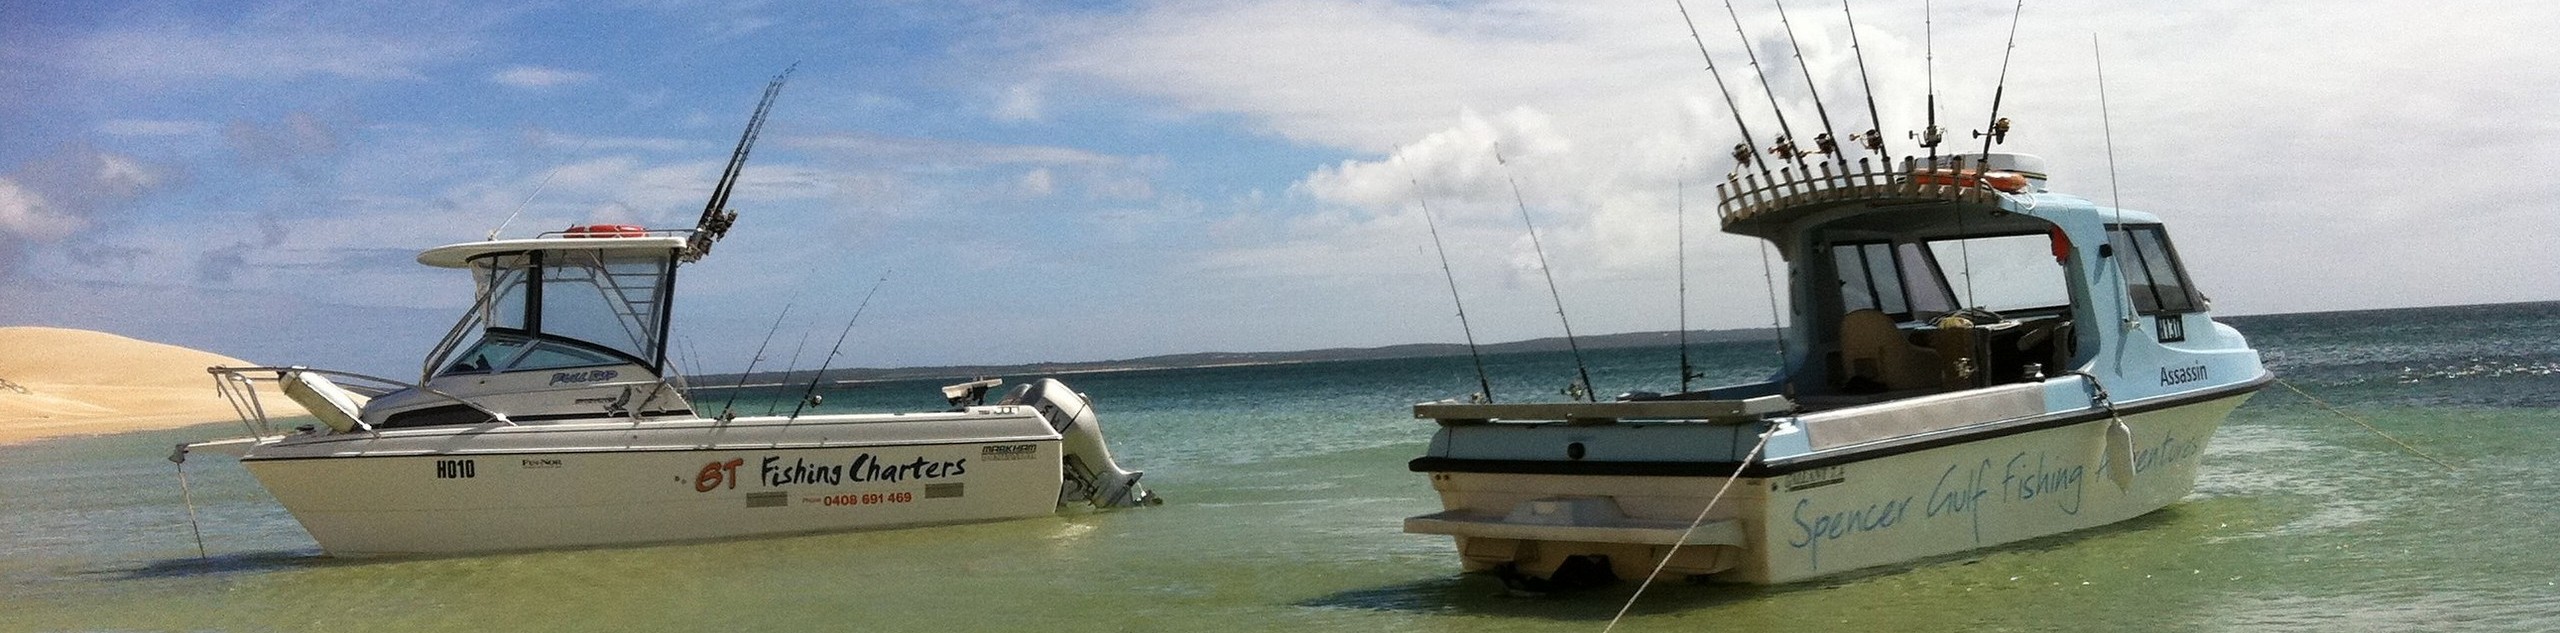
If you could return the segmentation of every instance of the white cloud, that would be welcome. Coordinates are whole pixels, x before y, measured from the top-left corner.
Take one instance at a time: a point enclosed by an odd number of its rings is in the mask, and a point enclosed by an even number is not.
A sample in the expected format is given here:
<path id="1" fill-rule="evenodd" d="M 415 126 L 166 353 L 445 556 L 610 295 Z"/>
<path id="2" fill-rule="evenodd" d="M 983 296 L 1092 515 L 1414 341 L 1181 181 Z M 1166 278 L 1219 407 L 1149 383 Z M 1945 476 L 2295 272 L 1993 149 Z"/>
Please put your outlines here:
<path id="1" fill-rule="evenodd" d="M 82 233 L 123 212 L 136 200 L 161 187 L 165 179 L 159 169 L 129 156 L 83 148 L 73 148 L 35 160 L 13 173 L 0 175 L 0 278 L 19 275 L 27 259 L 53 246 L 79 240 Z"/>
<path id="2" fill-rule="evenodd" d="M 974 168 L 994 165 L 1102 165 L 1122 162 L 1120 158 L 1092 151 L 1058 146 L 999 144 L 949 140 L 843 133 L 802 136 L 779 140 L 786 146 L 854 158 L 867 162 L 897 163 L 935 169 Z"/>
<path id="3" fill-rule="evenodd" d="M 1050 171 L 1045 168 L 1035 168 L 1025 173 L 1021 180 L 1021 187 L 1024 192 L 1034 197 L 1046 197 L 1054 191 L 1053 179 Z"/>
<path id="4" fill-rule="evenodd" d="M 1144 4 L 1126 12 L 1061 21 L 1048 48 L 1028 53 L 1063 84 L 1108 86 L 1160 101 L 1179 113 L 1230 116 L 1269 136 L 1373 157 L 1311 167 L 1280 206 L 1286 218 L 1240 213 L 1227 230 L 1262 235 L 1198 262 L 1215 275 L 1298 275 L 1346 289 L 1378 283 L 1362 261 L 1418 243 L 1418 196 L 1440 213 L 1465 286 L 1507 286 L 1536 271 L 1504 177 L 1515 178 L 1567 289 L 1612 283 L 1669 284 L 1672 213 L 1684 180 L 1689 211 L 1703 215 L 1739 134 L 1678 13 L 1665 2 L 1414 4 L 1323 0 Z M 2549 288 L 2459 299 L 2429 279 L 2458 268 L 2466 276 L 2560 267 L 2551 249 L 2509 249 L 2476 264 L 2443 261 L 2490 233 L 2510 242 L 2560 241 L 2560 229 L 2528 201 L 2560 197 L 2560 185 L 2541 175 L 2560 169 L 2548 147 L 2559 146 L 2560 105 L 2537 95 L 2560 92 L 2560 67 L 2538 61 L 2538 25 L 2554 19 L 2552 8 L 2488 2 L 2375 4 L 2344 12 L 2319 2 L 2258 3 L 2243 10 L 2171 10 L 2079 0 L 2027 7 L 1999 113 L 2019 124 L 2005 150 L 2046 155 L 2065 190 L 2103 200 L 2107 194 L 2088 33 L 2106 33 L 2115 138 L 2129 206 L 2162 212 L 2225 307 L 2252 312 L 2547 298 Z M 1979 150 L 1968 133 L 1988 118 L 2013 2 L 1938 3 L 1934 51 L 1922 50 L 1920 6 L 1859 5 L 1858 34 L 1892 151 L 1913 152 L 1903 132 L 1921 126 L 1931 69 L 1950 152 Z M 1841 136 L 1868 128 L 1867 90 L 1837 5 L 1790 10 L 1811 86 L 1772 10 L 1745 9 L 1742 26 L 1800 144 L 1824 129 L 1809 87 Z M 1692 5 L 1698 28 L 1755 139 L 1763 143 L 1780 131 L 1767 94 L 1723 11 Z M 1637 307 L 1600 308 L 1600 329 L 1641 327 Z M 1465 278 L 1469 256 L 1500 254 L 1473 267 L 1506 270 L 1509 277 Z M 1731 264 L 1757 297 L 1757 264 L 1739 256 Z M 1748 241 L 1696 237 L 1719 252 L 1750 252 Z M 2340 252 L 2375 252 L 2334 266 L 2298 266 Z M 1496 139 L 1519 158 L 1502 170 L 1487 157 Z"/>
<path id="5" fill-rule="evenodd" d="M 1040 120 L 1043 116 L 1044 100 L 1039 86 L 1031 83 L 1019 83 L 1006 87 L 998 96 L 991 115 L 994 120 L 1003 123 L 1020 123 Z"/>
<path id="6" fill-rule="evenodd" d="M 51 242 L 67 236 L 80 227 L 82 223 L 79 219 L 59 213 L 50 208 L 42 196 L 5 177 L 0 177 L 0 239 L 20 239 Z"/>
<path id="7" fill-rule="evenodd" d="M 516 65 L 492 73 L 488 79 L 492 82 L 516 88 L 531 89 L 543 89 L 591 81 L 595 76 L 589 73 L 537 66 Z"/>
<path id="8" fill-rule="evenodd" d="M 140 137 L 210 136 L 217 128 L 211 122 L 195 120 L 113 119 L 99 122 L 96 129 L 101 133 L 113 136 Z"/>
<path id="9" fill-rule="evenodd" d="M 280 81 L 322 76 L 364 80 L 422 80 L 428 67 L 459 56 L 474 45 L 469 39 L 453 35 L 442 28 L 358 30 L 315 27 L 327 23 L 304 16 L 262 15 L 231 25 L 168 23 L 141 24 L 99 33 L 79 42 L 65 58 L 98 78 L 150 85 L 181 81 L 231 80 Z"/>

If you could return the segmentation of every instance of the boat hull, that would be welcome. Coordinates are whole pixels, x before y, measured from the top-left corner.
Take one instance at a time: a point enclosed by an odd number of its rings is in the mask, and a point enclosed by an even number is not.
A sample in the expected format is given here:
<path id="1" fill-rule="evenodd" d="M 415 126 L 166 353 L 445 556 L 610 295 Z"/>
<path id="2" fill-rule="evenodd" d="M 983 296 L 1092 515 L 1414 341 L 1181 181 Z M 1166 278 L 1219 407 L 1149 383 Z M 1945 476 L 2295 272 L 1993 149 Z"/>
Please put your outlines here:
<path id="1" fill-rule="evenodd" d="M 457 429 L 307 443 L 272 443 L 251 449 L 242 462 L 328 553 L 341 556 L 430 555 L 639 544 L 1001 520 L 1051 515 L 1060 507 L 1061 437 L 1024 409 L 1017 415 L 882 416 L 850 422 L 803 418 L 796 427 L 750 424 L 727 426 L 709 421 Z"/>
<path id="2" fill-rule="evenodd" d="M 1649 576 L 1674 542 L 1684 543 L 1664 570 L 1666 576 L 1702 576 L 1718 582 L 1776 584 L 1901 563 L 2110 524 L 2164 508 L 2193 490 L 2199 455 L 2223 419 L 2249 396 L 2245 393 L 2125 415 L 2132 441 L 2108 439 L 2115 420 L 2108 417 L 1736 480 L 1696 529 L 1689 531 L 1727 477 L 1451 472 L 1429 473 L 1447 511 L 1408 520 L 1406 531 L 1455 535 L 1466 570 L 1550 579 L 1572 558 L 1605 558 L 1615 577 L 1631 579 Z M 1616 532 L 1595 531 L 1591 520 L 1538 518 L 1541 500 L 1548 506 L 1581 504 L 1601 507 Z M 2134 473 L 2119 486 L 2109 452 Z"/>

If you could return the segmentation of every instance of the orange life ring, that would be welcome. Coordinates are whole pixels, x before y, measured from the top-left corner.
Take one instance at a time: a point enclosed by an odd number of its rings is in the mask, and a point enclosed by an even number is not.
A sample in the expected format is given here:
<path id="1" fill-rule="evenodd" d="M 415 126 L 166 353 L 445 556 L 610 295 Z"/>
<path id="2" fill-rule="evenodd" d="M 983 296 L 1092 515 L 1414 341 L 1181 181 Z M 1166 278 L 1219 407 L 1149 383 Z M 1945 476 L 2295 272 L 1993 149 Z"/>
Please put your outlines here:
<path id="1" fill-rule="evenodd" d="M 1992 171 L 1982 175 L 1982 181 L 1984 185 L 1998 191 L 2014 194 L 2023 193 L 2028 190 L 2029 182 L 2026 176 L 2017 172 L 2009 171 Z"/>
<path id="2" fill-rule="evenodd" d="M 1972 170 L 1960 170 L 1937 168 L 1918 170 L 1911 174 L 1911 181 L 1917 184 L 1968 187 L 1973 186 L 1977 180 L 1976 172 Z"/>
<path id="3" fill-rule="evenodd" d="M 1938 168 L 1914 171 L 1910 177 L 1913 183 L 1925 185 L 1953 186 L 1969 188 L 1981 186 L 2012 194 L 2025 193 L 2031 184 L 2026 176 L 2018 172 L 2001 170 L 1979 172 L 1970 169 L 1960 170 Z"/>
<path id="4" fill-rule="evenodd" d="M 609 238 L 644 237 L 648 234 L 646 228 L 638 225 L 604 224 L 573 226 L 564 232 L 564 237 L 573 238 Z"/>

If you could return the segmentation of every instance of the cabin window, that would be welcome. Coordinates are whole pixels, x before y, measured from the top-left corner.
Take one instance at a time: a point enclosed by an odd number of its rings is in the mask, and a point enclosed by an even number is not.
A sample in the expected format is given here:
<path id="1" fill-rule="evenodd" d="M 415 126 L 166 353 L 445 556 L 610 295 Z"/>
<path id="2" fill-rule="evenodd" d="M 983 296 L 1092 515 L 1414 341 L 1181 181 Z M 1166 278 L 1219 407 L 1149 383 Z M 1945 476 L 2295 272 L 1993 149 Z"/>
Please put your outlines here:
<path id="1" fill-rule="evenodd" d="M 489 278 L 483 287 L 494 288 L 494 294 L 486 304 L 489 312 L 482 317 L 489 326 L 516 329 L 528 329 L 526 305 L 527 295 L 526 268 L 483 269 L 483 274 Z"/>
<path id="2" fill-rule="evenodd" d="M 664 258 L 602 259 L 593 251 L 557 251 L 550 253 L 541 271 L 541 333 L 588 342 L 644 360 L 654 359 L 659 292 L 664 288 Z"/>
<path id="3" fill-rule="evenodd" d="M 1902 275 L 1898 268 L 1893 246 L 1885 242 L 1835 244 L 1832 249 L 1834 267 L 1841 285 L 1842 309 L 1843 313 L 1871 308 L 1891 315 L 1907 315 L 1910 311 Z"/>
<path id="4" fill-rule="evenodd" d="M 1897 255 L 1900 265 L 1904 288 L 1908 291 L 1911 308 L 1920 314 L 1941 314 L 1954 311 L 1960 308 L 1942 284 L 1937 283 L 1936 272 L 1924 247 L 1916 243 L 1897 244 Z"/>
<path id="5" fill-rule="evenodd" d="M 456 361 L 443 372 L 447 374 L 460 373 L 485 373 L 495 368 L 507 366 L 514 361 L 530 341 L 519 335 L 509 335 L 491 332 L 480 341 L 461 354 Z"/>
<path id="6" fill-rule="evenodd" d="M 2136 311 L 2143 315 L 2176 314 L 2206 310 L 2206 300 L 2191 284 L 2161 224 L 2140 225 L 2121 225 L 2110 227 L 2110 239 L 2116 262 L 2125 279 L 2129 298 Z"/>
<path id="7" fill-rule="evenodd" d="M 558 341 L 537 341 L 519 333 L 492 331 L 462 354 L 442 373 L 491 373 L 493 369 L 503 372 L 615 365 L 631 362 L 602 352 Z"/>
<path id="8" fill-rule="evenodd" d="M 627 362 L 604 354 L 554 342 L 542 342 L 537 344 L 510 367 L 510 371 L 580 367 L 622 364 Z"/>
<path id="9" fill-rule="evenodd" d="M 1928 251 L 1955 301 L 1963 306 L 1982 308 L 1997 312 L 2047 310 L 2067 307 L 2071 300 L 2065 269 L 2054 257 L 2050 238 L 2044 233 L 1940 240 L 1928 242 Z"/>

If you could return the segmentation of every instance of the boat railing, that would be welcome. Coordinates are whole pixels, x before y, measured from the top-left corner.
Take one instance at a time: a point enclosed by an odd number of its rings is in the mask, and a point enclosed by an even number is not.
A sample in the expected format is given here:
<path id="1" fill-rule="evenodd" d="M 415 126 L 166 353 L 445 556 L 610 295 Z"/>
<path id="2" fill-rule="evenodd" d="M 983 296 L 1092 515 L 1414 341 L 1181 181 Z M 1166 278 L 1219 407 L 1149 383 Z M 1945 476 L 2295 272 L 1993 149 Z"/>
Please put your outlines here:
<path id="1" fill-rule="evenodd" d="M 1853 163 L 1845 161 L 1824 162 L 1753 172 L 1738 169 L 1717 186 L 1720 218 L 1726 227 L 1761 219 L 1774 211 L 1826 203 L 1862 200 L 1937 200 L 1973 203 L 1992 203 L 2000 195 L 1984 157 L 1955 154 L 1928 163 L 1908 156 L 1896 164 L 1864 157 Z"/>
<path id="2" fill-rule="evenodd" d="M 1795 405 L 1784 396 L 1771 395 L 1732 400 L 1663 400 L 1545 403 L 1478 403 L 1434 402 L 1414 405 L 1414 418 L 1435 420 L 1443 426 L 1482 424 L 1500 420 L 1530 422 L 1563 422 L 1576 425 L 1612 424 L 1622 420 L 1682 420 L 1716 424 L 1742 424 L 1792 410 Z"/>
<path id="3" fill-rule="evenodd" d="M 644 237 L 672 237 L 689 238 L 697 232 L 697 228 L 650 228 L 637 225 L 582 225 L 563 230 L 547 231 L 537 234 L 536 238 L 621 238 Z"/>
<path id="4" fill-rule="evenodd" d="M 513 426 L 513 422 L 503 414 L 461 397 L 419 384 L 352 372 L 296 366 L 255 366 L 245 367 L 213 366 L 206 369 L 214 377 L 218 395 L 226 400 L 252 436 L 265 437 L 280 435 L 256 386 L 261 382 L 283 385 L 292 374 L 302 373 L 355 379 L 390 387 L 386 389 L 373 390 L 375 395 L 395 389 L 412 389 L 446 399 L 489 415 L 491 419 Z M 369 431 L 372 427 L 358 420 L 355 424 Z"/>

